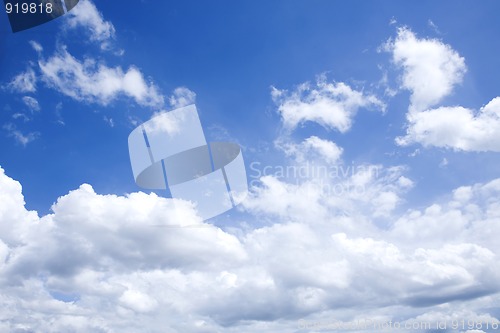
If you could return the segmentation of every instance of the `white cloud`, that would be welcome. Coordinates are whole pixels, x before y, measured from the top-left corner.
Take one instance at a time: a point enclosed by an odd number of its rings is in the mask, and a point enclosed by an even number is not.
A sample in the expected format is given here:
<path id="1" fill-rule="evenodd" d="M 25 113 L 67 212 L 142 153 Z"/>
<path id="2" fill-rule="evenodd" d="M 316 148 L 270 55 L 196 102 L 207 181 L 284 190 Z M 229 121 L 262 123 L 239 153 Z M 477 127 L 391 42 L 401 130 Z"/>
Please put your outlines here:
<path id="1" fill-rule="evenodd" d="M 2 241 L 10 247 L 14 247 L 24 243 L 27 241 L 27 235 L 30 231 L 30 226 L 37 223 L 38 217 L 36 212 L 28 211 L 24 208 L 25 202 L 21 191 L 22 187 L 20 183 L 5 175 L 4 170 L 0 167 L 0 225 L 0 240 Z M 6 262 L 0 261 L 0 266 Z"/>
<path id="2" fill-rule="evenodd" d="M 362 210 L 367 216 L 384 217 L 390 216 L 401 200 L 400 196 L 411 188 L 410 184 L 411 180 L 401 176 L 405 168 L 397 167 L 383 168 L 379 165 L 360 165 L 332 164 L 323 160 L 305 160 L 294 165 L 279 166 L 275 167 L 261 165 L 259 170 L 255 165 L 251 167 L 251 177 L 252 191 L 248 199 L 242 204 L 255 214 L 263 214 L 271 216 L 286 216 L 288 221 L 316 221 L 316 223 L 327 223 L 331 220 L 329 211 L 356 216 Z M 256 176 L 260 176 L 260 184 L 254 180 Z"/>
<path id="3" fill-rule="evenodd" d="M 14 113 L 12 116 L 13 119 L 21 119 L 25 122 L 32 120 L 25 114 L 23 113 Z"/>
<path id="4" fill-rule="evenodd" d="M 3 129 L 7 132 L 7 136 L 14 138 L 16 142 L 24 146 L 38 138 L 40 134 L 37 132 L 31 132 L 26 134 L 17 129 L 15 125 L 11 123 L 8 123 L 3 126 Z"/>
<path id="5" fill-rule="evenodd" d="M 454 243 L 465 242 L 480 244 L 496 253 L 500 250 L 494 241 L 498 226 L 496 224 L 500 215 L 500 206 L 496 199 L 500 193 L 500 179 L 496 179 L 484 184 L 476 184 L 472 186 L 462 186 L 453 191 L 448 201 L 432 204 L 422 210 L 410 210 L 396 221 L 393 226 L 392 235 L 405 242 L 412 243 L 417 241 L 422 246 L 430 246 L 450 242 Z"/>
<path id="6" fill-rule="evenodd" d="M 411 103 L 407 117 L 407 124 L 406 135 L 396 138 L 396 143 L 403 146 L 418 143 L 426 147 L 439 147 L 465 151 L 487 151 L 500 152 L 500 97 L 495 98 L 477 112 L 461 106 L 443 106 L 432 108 L 452 92 L 454 87 L 461 83 L 466 69 L 465 60 L 450 46 L 437 39 L 418 39 L 413 32 L 407 28 L 399 28 L 397 37 L 388 41 L 384 46 L 385 50 L 392 53 L 394 63 L 403 69 L 402 82 L 403 87 L 411 92 Z M 429 20 L 430 26 L 434 24 Z"/>
<path id="7" fill-rule="evenodd" d="M 103 120 L 111 127 L 114 127 L 115 125 L 113 118 L 107 117 L 108 116 L 103 116 Z"/>
<path id="8" fill-rule="evenodd" d="M 436 39 L 417 38 L 415 34 L 408 28 L 399 28 L 397 37 L 393 40 L 391 39 L 382 47 L 387 51 L 392 53 L 392 59 L 395 64 L 403 69 L 402 80 L 402 87 L 411 92 L 411 99 L 410 112 L 415 112 L 422 111 L 440 102 L 445 96 L 449 95 L 457 84 L 461 83 L 466 69 L 465 60 L 450 46 Z"/>
<path id="9" fill-rule="evenodd" d="M 307 160 L 319 159 L 325 162 L 333 164 L 338 162 L 343 152 L 343 149 L 331 141 L 320 138 L 316 136 L 311 136 L 303 141 L 302 143 L 298 144 L 280 141 L 275 142 L 277 146 L 284 151 L 287 155 L 295 158 L 297 162 L 301 163 Z"/>
<path id="10" fill-rule="evenodd" d="M 441 107 L 417 113 L 412 113 L 408 115 L 408 121 L 407 134 L 403 137 L 396 138 L 396 143 L 400 145 L 408 145 L 414 143 L 419 143 L 427 147 L 431 146 L 449 148 L 456 150 L 469 151 L 489 151 L 500 152 L 500 97 L 496 97 L 477 112 L 460 106 L 450 107 Z"/>
<path id="11" fill-rule="evenodd" d="M 141 72 L 135 67 L 131 67 L 126 71 L 119 67 L 109 67 L 92 59 L 88 58 L 82 62 L 75 58 L 63 47 L 56 52 L 53 56 L 46 60 L 42 59 L 38 61 L 42 75 L 42 79 L 47 85 L 76 100 L 97 103 L 105 105 L 116 99 L 119 95 L 124 95 L 133 99 L 140 105 L 156 107 L 162 107 L 164 102 L 163 97 L 159 92 L 157 88 L 154 84 L 146 82 Z"/>
<path id="12" fill-rule="evenodd" d="M 278 106 L 278 111 L 282 118 L 283 123 L 286 129 L 292 130 L 301 124 L 310 121 L 315 122 L 329 129 L 335 129 L 343 133 L 349 130 L 352 125 L 352 120 L 359 108 L 373 108 L 385 111 L 385 104 L 372 95 L 366 95 L 361 91 L 354 90 L 346 84 L 341 82 L 328 83 L 325 76 L 320 76 L 314 85 L 308 82 L 300 85 L 292 93 L 272 87 L 272 97 L 274 101 Z"/>
<path id="13" fill-rule="evenodd" d="M 343 151 L 342 148 L 338 147 L 335 143 L 328 140 L 321 139 L 315 136 L 311 136 L 305 140 L 302 144 L 307 151 L 313 151 L 319 155 L 320 157 L 324 158 L 326 162 L 331 163 L 338 161 Z"/>
<path id="14" fill-rule="evenodd" d="M 331 318 L 348 321 L 357 317 L 404 321 L 459 317 L 466 319 L 493 321 L 486 309 L 495 307 L 500 273 L 497 261 L 500 206 L 496 199 L 500 191 L 500 180 L 456 189 L 447 204 L 433 205 L 421 212 L 413 211 L 403 215 L 388 231 L 377 228 L 370 219 L 373 211 L 366 211 L 361 197 L 348 198 L 354 204 L 346 216 L 326 193 L 304 195 L 308 187 L 283 183 L 273 177 L 262 179 L 268 188 L 255 192 L 247 208 L 266 217 L 274 216 L 271 224 L 239 231 L 237 237 L 212 225 L 203 223 L 190 203 L 159 197 L 153 194 L 135 193 L 123 196 L 97 194 L 90 185 L 84 185 L 57 200 L 51 214 L 41 217 L 25 209 L 20 183 L 8 178 L 0 168 L 0 255 L 1 287 L 0 306 L 6 310 L 0 332 L 24 330 L 51 332 L 135 332 L 139 330 L 185 332 L 289 332 L 301 318 L 315 320 Z M 401 175 L 402 169 L 396 168 L 380 174 L 378 178 L 364 174 L 349 176 L 354 183 L 367 185 L 366 195 L 396 191 L 400 187 L 408 187 L 411 181 Z M 204 228 L 162 227 L 179 223 L 198 224 Z"/>
<path id="15" fill-rule="evenodd" d="M 171 136 L 174 136 L 180 133 L 182 128 L 182 122 L 184 119 L 184 114 L 180 113 L 175 113 L 160 111 L 162 112 L 155 112 L 147 123 L 144 124 L 144 129 L 149 133 L 167 133 Z"/>
<path id="16" fill-rule="evenodd" d="M 144 293 L 134 290 L 126 290 L 118 300 L 125 306 L 138 313 L 143 313 L 150 312 L 156 308 L 158 304 L 156 300 Z"/>
<path id="17" fill-rule="evenodd" d="M 442 32 L 440 31 L 438 26 L 430 19 L 429 19 L 427 23 L 429 27 L 433 29 L 435 33 L 440 34 L 442 34 Z"/>
<path id="18" fill-rule="evenodd" d="M 174 90 L 174 91 L 172 95 L 170 96 L 169 101 L 170 105 L 175 109 L 190 105 L 195 103 L 196 99 L 196 93 L 185 87 L 179 87 Z"/>
<path id="19" fill-rule="evenodd" d="M 102 49 L 107 49 L 110 47 L 109 42 L 115 38 L 115 29 L 112 23 L 108 21 L 105 21 L 102 15 L 91 0 L 80 0 L 77 6 L 74 7 L 67 15 L 67 24 L 69 28 L 83 27 L 89 30 L 91 40 L 100 43 Z"/>
<path id="20" fill-rule="evenodd" d="M 439 163 L 439 167 L 442 168 L 446 168 L 448 166 L 449 162 L 447 158 L 443 158 L 441 162 Z"/>
<path id="21" fill-rule="evenodd" d="M 41 53 L 43 50 L 43 48 L 41 44 L 35 41 L 31 40 L 30 42 L 29 40 L 29 43 L 32 47 L 37 53 Z"/>
<path id="22" fill-rule="evenodd" d="M 412 188 L 414 186 L 414 182 L 410 179 L 404 176 L 400 176 L 398 180 L 398 184 L 403 188 Z"/>
<path id="23" fill-rule="evenodd" d="M 33 111 L 37 112 L 40 111 L 40 106 L 37 100 L 37 99 L 34 98 L 30 96 L 24 96 L 22 99 L 25 105 L 33 112 Z"/>
<path id="24" fill-rule="evenodd" d="M 37 79 L 36 75 L 34 71 L 31 67 L 28 67 L 26 71 L 21 73 L 14 77 L 11 81 L 7 86 L 11 89 L 17 92 L 21 93 L 25 93 L 29 92 L 31 93 L 36 92 L 36 87 Z"/>

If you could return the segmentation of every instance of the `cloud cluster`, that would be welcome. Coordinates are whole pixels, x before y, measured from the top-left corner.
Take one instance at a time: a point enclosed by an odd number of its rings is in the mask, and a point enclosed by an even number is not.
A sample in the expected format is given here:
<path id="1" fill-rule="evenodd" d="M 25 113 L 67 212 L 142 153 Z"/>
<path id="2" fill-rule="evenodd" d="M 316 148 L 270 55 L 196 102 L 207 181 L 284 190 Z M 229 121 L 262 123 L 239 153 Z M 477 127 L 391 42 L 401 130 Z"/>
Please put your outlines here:
<path id="1" fill-rule="evenodd" d="M 31 40 L 29 43 L 39 56 L 36 63 L 30 62 L 26 70 L 15 76 L 3 87 L 8 90 L 21 94 L 36 93 L 41 84 L 77 101 L 88 103 L 94 103 L 105 106 L 123 97 L 131 99 L 141 106 L 145 106 L 160 110 L 165 107 L 165 99 L 158 87 L 147 79 L 140 69 L 133 65 L 126 69 L 119 66 L 108 66 L 105 61 L 90 57 L 79 59 L 68 51 L 64 43 L 59 44 L 55 52 L 47 58 L 43 55 L 44 47 L 36 41 Z M 115 38 L 115 29 L 112 23 L 105 20 L 91 0 L 82 0 L 65 16 L 64 29 L 75 29 L 82 28 L 81 30 L 88 34 L 90 41 L 99 44 L 104 51 L 110 49 L 111 43 Z M 5 132 L 23 146 L 33 141 L 39 136 L 39 132 L 32 132 L 25 134 L 21 124 L 14 124 L 10 123 L 3 126 Z M 172 106 L 176 107 L 194 100 L 195 94 L 186 88 L 180 87 L 175 90 L 169 101 Z M 20 100 L 32 113 L 41 109 L 36 96 L 25 96 Z M 26 121 L 31 119 L 22 112 L 15 112 L 12 116 L 14 120 L 21 119 Z M 114 121 L 110 117 L 104 116 L 105 121 L 114 127 Z"/>
<path id="2" fill-rule="evenodd" d="M 387 170 L 376 179 L 365 174 L 350 175 L 345 181 L 365 183 L 365 194 L 334 196 L 309 184 L 290 184 L 271 176 L 264 177 L 245 205 L 247 212 L 273 222 L 258 228 L 240 228 L 235 220 L 230 233 L 210 224 L 203 223 L 190 203 L 138 192 L 123 196 L 97 194 L 90 185 L 84 185 L 57 200 L 52 209 L 53 213 L 42 217 L 25 209 L 21 185 L 0 171 L 0 263 L 2 296 L 0 304 L 5 310 L 0 332 L 15 331 L 135 332 L 139 329 L 155 332 L 214 332 L 222 330 L 230 332 L 283 332 L 295 329 L 299 319 L 316 320 L 332 317 L 350 321 L 360 315 L 351 309 L 364 308 L 365 318 L 394 320 L 393 314 L 398 313 L 398 320 L 414 320 L 436 316 L 434 305 L 441 304 L 439 318 L 452 317 L 467 309 L 467 318 L 495 320 L 488 312 L 472 312 L 467 307 L 477 308 L 478 301 L 484 309 L 495 304 L 500 271 L 496 264 L 499 247 L 496 239 L 500 206 L 493 198 L 500 195 L 500 180 L 459 188 L 452 193 L 448 202 L 434 204 L 423 210 L 411 210 L 397 218 L 395 223 L 384 229 L 377 227 L 371 217 L 382 203 L 368 203 L 382 193 L 402 193 L 411 183 L 400 168 Z M 390 209 L 380 216 L 394 216 Z M 390 304 L 388 311 L 380 310 Z"/>
<path id="3" fill-rule="evenodd" d="M 290 92 L 272 87 L 271 92 L 272 99 L 277 106 L 277 110 L 281 117 L 281 124 L 285 130 L 275 141 L 275 146 L 297 162 L 302 163 L 306 161 L 317 161 L 321 164 L 326 162 L 333 165 L 340 162 L 343 148 L 338 146 L 335 142 L 313 135 L 296 144 L 290 134 L 300 126 L 308 122 L 314 122 L 329 130 L 333 129 L 343 133 L 349 131 L 353 124 L 353 120 L 359 109 L 363 108 L 374 109 L 385 112 L 386 105 L 373 95 L 368 95 L 361 91 L 355 90 L 343 82 L 328 82 L 325 75 L 319 75 L 315 84 L 308 82 L 298 85 L 294 91 Z"/>
<path id="4" fill-rule="evenodd" d="M 254 184 L 247 199 L 226 229 L 202 221 L 192 203 L 140 192 L 123 195 L 100 195 L 87 183 L 57 199 L 48 215 L 26 210 L 21 184 L 0 171 L 0 309 L 0 333 L 7 332 L 244 332 L 287 332 L 299 330 L 299 320 L 320 321 L 334 317 L 346 322 L 361 319 L 384 321 L 437 321 L 458 319 L 492 323 L 499 304 L 500 272 L 498 264 L 500 221 L 500 178 L 486 183 L 459 187 L 444 198 L 423 208 L 400 209 L 406 194 L 414 185 L 403 166 L 349 165 L 340 160 L 344 151 L 335 142 L 312 135 L 297 144 L 288 135 L 308 121 L 342 133 L 349 131 L 359 109 L 370 108 L 385 112 L 385 104 L 374 96 L 355 89 L 342 82 L 328 82 L 323 75 L 314 84 L 304 83 L 291 92 L 274 88 L 271 93 L 287 133 L 275 143 L 296 163 L 284 171 L 293 175 L 265 174 Z M 493 100 L 477 112 L 461 107 L 436 107 L 462 80 L 466 69 L 464 59 L 448 45 L 434 39 L 421 39 L 404 27 L 394 40 L 389 40 L 384 46 L 402 72 L 402 88 L 411 91 L 407 136 L 398 139 L 398 144 L 417 143 L 463 150 L 499 150 L 499 98 Z M 39 56 L 40 79 L 31 68 L 15 77 L 8 86 L 23 93 L 36 92 L 38 80 L 77 101 L 107 105 L 123 95 L 144 106 L 161 107 L 165 101 L 154 84 L 148 82 L 137 68 L 110 67 L 91 58 L 79 60 L 62 47 L 45 60 L 42 46 L 32 43 Z M 88 0 L 82 0 L 67 20 L 69 28 L 86 27 L 92 39 L 106 49 L 114 36 L 114 29 Z M 191 104 L 197 95 L 186 88 L 177 88 L 168 101 L 173 108 Z M 36 137 L 36 133 L 25 135 L 10 123 L 2 128 L 24 146 Z M 34 97 L 24 96 L 23 102 L 33 111 L 40 107 Z"/>
<path id="5" fill-rule="evenodd" d="M 53 55 L 45 59 L 43 55 L 43 47 L 36 41 L 29 42 L 38 55 L 38 69 L 31 66 L 25 71 L 15 76 L 7 86 L 12 90 L 21 93 L 36 92 L 38 81 L 42 81 L 46 85 L 75 100 L 106 105 L 122 96 L 132 98 L 138 105 L 159 108 L 164 107 L 164 98 L 157 87 L 152 83 L 147 81 L 141 71 L 134 65 L 125 70 L 120 67 L 109 67 L 103 62 L 90 57 L 80 60 L 70 54 L 65 45 L 61 44 Z M 99 43 L 103 49 L 109 49 L 111 41 L 115 38 L 115 29 L 111 22 L 105 20 L 92 1 L 88 0 L 81 0 L 65 17 L 65 27 L 69 29 L 83 28 L 89 35 L 90 41 Z M 179 103 L 195 97 L 189 94 L 183 97 L 179 97 Z M 182 87 L 181 89 L 174 94 L 182 94 Z M 36 109 L 30 102 L 30 109 Z M 24 99 L 25 104 L 28 102 Z"/>
<path id="6" fill-rule="evenodd" d="M 402 88 L 411 91 L 410 106 L 407 115 L 407 124 L 406 135 L 396 138 L 396 143 L 403 146 L 418 143 L 426 147 L 440 147 L 464 151 L 500 151 L 500 98 L 495 98 L 477 111 L 460 106 L 441 106 L 433 108 L 447 96 L 451 94 L 456 86 L 461 83 L 466 70 L 465 59 L 455 50 L 450 46 L 436 39 L 418 38 L 409 28 L 400 28 L 395 39 L 391 39 L 384 45 L 384 49 L 392 54 L 392 59 L 395 64 L 402 69 Z"/>

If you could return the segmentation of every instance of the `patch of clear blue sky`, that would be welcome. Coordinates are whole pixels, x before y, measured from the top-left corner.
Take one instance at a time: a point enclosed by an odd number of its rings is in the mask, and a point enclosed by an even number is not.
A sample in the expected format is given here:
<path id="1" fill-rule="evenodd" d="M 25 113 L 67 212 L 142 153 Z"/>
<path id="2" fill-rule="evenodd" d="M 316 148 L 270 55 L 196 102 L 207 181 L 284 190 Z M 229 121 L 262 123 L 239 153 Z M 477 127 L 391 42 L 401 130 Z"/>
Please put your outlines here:
<path id="1" fill-rule="evenodd" d="M 115 25 L 117 36 L 116 48 L 126 50 L 122 57 L 101 51 L 83 37 L 82 31 L 70 32 L 58 37 L 62 24 L 60 19 L 21 33 L 11 34 L 5 14 L 0 15 L 0 81 L 4 84 L 38 58 L 27 42 L 34 39 L 43 45 L 45 58 L 52 54 L 58 42 L 67 44 L 69 51 L 79 59 L 88 56 L 105 61 L 108 66 L 136 66 L 168 96 L 175 87 L 185 86 L 197 93 L 197 103 L 204 128 L 219 124 L 245 147 L 253 148 L 272 143 L 279 130 L 279 118 L 270 97 L 270 86 L 289 89 L 305 81 L 314 81 L 316 75 L 326 72 L 330 80 L 342 81 L 382 96 L 383 91 L 370 86 L 381 78 L 380 64 L 387 70 L 394 87 L 398 73 L 391 67 L 388 54 L 375 52 L 378 46 L 394 35 L 397 26 L 406 25 L 420 36 L 440 38 L 464 56 L 469 70 L 462 86 L 442 103 L 477 108 L 499 95 L 500 59 L 500 22 L 497 17 L 500 7 L 499 1 L 330 1 L 125 1 L 94 1 L 105 18 Z M 106 106 L 77 102 L 39 84 L 37 93 L 28 95 L 37 97 L 42 111 L 32 115 L 33 121 L 12 120 L 12 114 L 25 110 L 21 100 L 23 94 L 0 90 L 0 124 L 13 123 L 23 132 L 40 132 L 40 138 L 22 147 L 0 129 L 0 164 L 10 176 L 22 182 L 28 207 L 46 213 L 54 200 L 83 183 L 91 183 L 98 193 L 124 193 L 138 190 L 133 181 L 128 158 L 127 137 L 132 128 L 127 119 L 130 115 L 145 120 L 156 110 L 137 106 L 130 100 L 121 99 Z M 360 110 L 351 131 L 344 135 L 309 124 L 294 134 L 297 139 L 312 134 L 335 141 L 344 148 L 346 161 L 381 163 L 385 165 L 406 164 L 411 166 L 407 174 L 419 184 L 407 197 L 412 204 L 423 204 L 457 186 L 498 177 L 498 154 L 459 153 L 437 149 L 421 149 L 422 153 L 412 158 L 407 155 L 419 147 L 397 148 L 393 138 L 404 133 L 404 118 L 408 103 L 408 93 L 402 92 L 393 99 L 387 99 L 387 115 Z M 244 152 L 247 165 L 253 161 L 280 163 L 282 156 L 272 150 L 268 152 Z M 57 125 L 56 105 L 62 103 L 61 114 L 66 126 Z M 114 119 L 116 126 L 112 128 L 102 120 L 104 116 Z M 446 169 L 438 167 L 444 156 L 450 161 Z M 437 25 L 439 32 L 428 25 L 430 19 Z M 209 140 L 216 134 L 206 131 Z M 389 25 L 391 18 L 398 24 Z"/>

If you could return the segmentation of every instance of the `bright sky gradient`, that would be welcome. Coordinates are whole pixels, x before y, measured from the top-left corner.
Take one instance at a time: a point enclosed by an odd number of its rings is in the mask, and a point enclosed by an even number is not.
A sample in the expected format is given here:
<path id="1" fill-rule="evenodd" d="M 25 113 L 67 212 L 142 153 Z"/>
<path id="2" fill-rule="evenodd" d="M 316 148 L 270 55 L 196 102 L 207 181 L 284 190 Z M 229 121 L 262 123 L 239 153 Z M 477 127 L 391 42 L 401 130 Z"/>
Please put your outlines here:
<path id="1" fill-rule="evenodd" d="M 4 13 L 0 14 L 0 332 L 311 332 L 326 330 L 305 325 L 372 320 L 406 323 L 448 321 L 449 332 L 491 332 L 483 325 L 500 317 L 500 167 L 500 3 L 496 1 L 150 1 L 81 1 L 70 13 L 49 23 L 13 34 Z M 143 191 L 134 184 L 126 142 L 130 132 L 157 112 L 170 110 L 196 102 L 207 140 L 237 142 L 242 146 L 250 189 L 248 199 L 236 209 L 203 223 L 191 203 L 162 197 L 166 193 Z M 451 328 L 452 321 L 464 319 L 484 326 Z M 328 174 L 301 174 L 306 169 Z M 172 227 L 195 224 L 196 228 Z"/>

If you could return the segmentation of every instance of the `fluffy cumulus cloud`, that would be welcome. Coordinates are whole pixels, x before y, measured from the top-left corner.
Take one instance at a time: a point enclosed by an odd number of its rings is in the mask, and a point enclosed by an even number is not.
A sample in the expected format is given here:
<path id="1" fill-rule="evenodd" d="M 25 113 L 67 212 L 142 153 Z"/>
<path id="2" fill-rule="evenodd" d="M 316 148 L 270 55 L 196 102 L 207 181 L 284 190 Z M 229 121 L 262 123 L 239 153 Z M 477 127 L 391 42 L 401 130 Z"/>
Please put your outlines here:
<path id="1" fill-rule="evenodd" d="M 412 114 L 407 117 L 409 122 L 406 135 L 402 137 L 397 138 L 396 142 L 401 145 L 408 145 L 412 143 L 419 143 L 425 146 L 441 147 L 464 151 L 487 151 L 500 152 L 500 97 L 496 97 L 491 101 L 476 112 L 476 111 L 459 106 L 449 107 L 442 107 Z"/>
<path id="2" fill-rule="evenodd" d="M 314 187 L 310 180 L 300 184 L 289 183 L 272 176 L 263 176 L 260 185 L 254 186 L 244 209 L 261 220 L 273 219 L 263 226 L 250 228 L 236 223 L 225 230 L 201 221 L 191 203 L 139 192 L 122 196 L 97 194 L 90 185 L 85 184 L 57 200 L 50 214 L 41 217 L 25 208 L 21 185 L 0 170 L 0 282 L 2 290 L 0 304 L 3 309 L 0 332 L 42 331 L 47 332 L 135 332 L 139 330 L 182 332 L 288 332 L 335 318 L 346 323 L 361 319 L 376 321 L 430 322 L 457 318 L 497 322 L 487 309 L 497 305 L 500 271 L 496 263 L 499 246 L 495 236 L 499 230 L 500 206 L 494 198 L 500 196 L 500 180 L 455 189 L 446 202 L 437 203 L 421 210 L 411 210 L 397 216 L 391 207 L 394 200 L 379 194 L 390 193 L 399 196 L 412 185 L 402 168 L 388 168 L 377 176 L 360 171 L 346 175 L 344 181 L 364 186 L 365 192 L 334 196 L 324 188 Z M 373 219 L 376 211 L 382 217 L 392 216 L 394 222 L 384 229 L 377 226 Z M 369 203 L 379 196 L 384 203 Z M 363 318 L 355 310 L 363 307 Z"/>
<path id="3" fill-rule="evenodd" d="M 96 194 L 90 185 L 84 185 L 59 199 L 52 208 L 54 213 L 39 218 L 36 213 L 25 210 L 20 184 L 7 176 L 1 169 L 0 178 L 0 244 L 2 287 L 1 308 L 24 303 L 22 310 L 2 313 L 2 318 L 10 323 L 0 332 L 10 332 L 26 328 L 32 331 L 86 331 L 107 332 L 116 331 L 135 332 L 141 327 L 150 327 L 152 331 L 162 332 L 167 326 L 177 327 L 177 331 L 183 331 L 182 324 L 194 332 L 197 325 L 189 321 L 181 323 L 171 315 L 191 310 L 201 323 L 210 306 L 209 299 L 199 298 L 197 302 L 187 301 L 203 295 L 203 289 L 215 283 L 214 290 L 208 291 L 207 297 L 218 291 L 217 278 L 222 279 L 221 288 L 225 286 L 222 267 L 237 266 L 248 259 L 246 252 L 237 238 L 211 225 L 202 223 L 191 204 L 136 192 L 125 197 Z M 58 324 L 50 324 L 51 319 L 55 319 Z M 128 323 L 120 330 L 123 320 Z M 147 242 L 149 250 L 142 248 Z M 17 304 L 13 297 L 20 297 Z M 133 320 L 125 319 L 138 316 Z"/>
<path id="4" fill-rule="evenodd" d="M 92 102 L 105 105 L 116 99 L 118 96 L 123 95 L 133 99 L 141 105 L 162 107 L 164 101 L 163 97 L 159 92 L 155 85 L 146 81 L 140 70 L 132 66 L 125 71 L 120 67 L 109 67 L 90 58 L 81 61 L 72 56 L 64 47 L 59 49 L 56 53 L 47 59 L 41 59 L 38 61 L 43 81 L 49 86 L 70 97 L 80 101 Z"/>
<path id="5" fill-rule="evenodd" d="M 441 40 L 434 39 L 418 38 L 409 28 L 399 28 L 396 39 L 391 39 L 382 47 L 387 51 L 391 53 L 393 62 L 403 70 L 402 79 L 402 87 L 411 92 L 411 101 L 410 112 L 415 112 L 422 111 L 439 102 L 446 96 L 450 94 L 455 86 L 461 82 L 466 71 L 465 59 L 449 45 L 445 44 Z"/>
<path id="6" fill-rule="evenodd" d="M 327 82 L 326 76 L 320 76 L 315 84 L 307 82 L 300 85 L 293 91 L 280 90 L 274 87 L 272 89 L 272 97 L 274 101 L 278 106 L 278 111 L 282 118 L 285 128 L 291 130 L 308 121 L 315 122 L 329 129 L 336 129 L 342 133 L 346 132 L 351 128 L 354 116 L 360 108 L 369 108 L 385 110 L 385 104 L 372 95 L 368 95 L 354 89 L 342 82 Z"/>
<path id="7" fill-rule="evenodd" d="M 66 15 L 67 19 L 67 27 L 73 29 L 79 27 L 81 27 L 88 31 L 90 38 L 92 41 L 100 43 L 102 49 L 107 49 L 110 47 L 110 43 L 115 37 L 115 28 L 111 22 L 104 20 L 103 15 L 98 10 L 92 1 L 88 0 L 80 0 L 77 6 L 76 6 Z"/>

